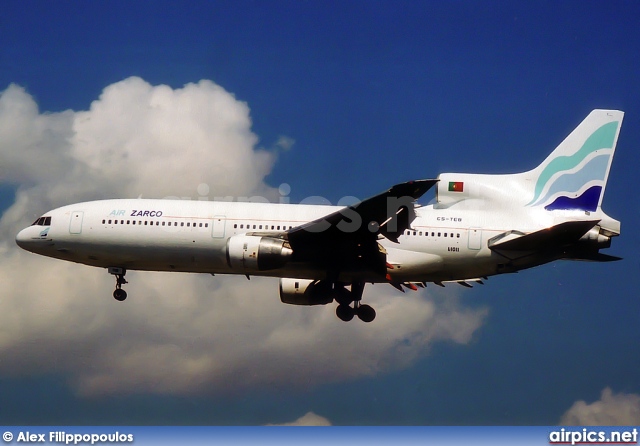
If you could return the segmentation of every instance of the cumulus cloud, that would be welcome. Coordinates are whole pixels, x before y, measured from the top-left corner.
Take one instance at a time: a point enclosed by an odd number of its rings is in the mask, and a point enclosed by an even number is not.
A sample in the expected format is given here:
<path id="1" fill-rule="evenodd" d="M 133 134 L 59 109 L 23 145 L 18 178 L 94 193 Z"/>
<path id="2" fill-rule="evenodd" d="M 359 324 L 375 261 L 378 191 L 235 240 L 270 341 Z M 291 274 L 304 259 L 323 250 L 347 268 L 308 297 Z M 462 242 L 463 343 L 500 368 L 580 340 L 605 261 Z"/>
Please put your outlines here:
<path id="1" fill-rule="evenodd" d="M 326 418 L 318 415 L 313 412 L 309 412 L 304 415 L 293 422 L 280 424 L 269 424 L 269 426 L 330 426 L 333 424 Z"/>
<path id="2" fill-rule="evenodd" d="M 575 402 L 572 406 L 561 418 L 560 425 L 640 425 L 640 395 L 636 394 L 622 393 L 614 393 L 608 386 L 602 391 L 600 400 L 594 402 L 589 404 L 582 400 Z"/>
<path id="3" fill-rule="evenodd" d="M 248 106 L 213 82 L 203 81 L 174 90 L 167 86 L 152 86 L 139 78 L 133 77 L 107 87 L 87 111 L 52 113 L 40 113 L 34 99 L 22 88 L 12 84 L 0 97 L 0 153 L 1 159 L 0 182 L 19 185 L 16 203 L 3 217 L 4 228 L 14 232 L 20 219 L 31 218 L 61 204 L 101 198 L 134 198 L 142 195 L 147 198 L 180 197 L 195 197 L 198 185 L 205 184 L 218 196 L 260 196 L 271 198 L 278 196 L 277 190 L 266 185 L 262 179 L 271 171 L 275 158 L 273 152 L 254 149 L 258 139 L 252 132 Z"/>
<path id="4" fill-rule="evenodd" d="M 39 372 L 65 375 L 76 393 L 87 396 L 132 393 L 184 394 L 240 392 L 263 386 L 282 391 L 378 374 L 407 367 L 427 353 L 433 342 L 445 340 L 466 344 L 483 321 L 487 310 L 465 308 L 448 288 L 446 299 L 429 291 L 401 295 L 386 285 L 367 286 L 365 298 L 377 309 L 378 317 L 372 324 L 344 323 L 335 318 L 334 307 L 292 307 L 279 302 L 276 279 L 211 276 L 173 273 L 128 272 L 128 301 L 119 304 L 111 296 L 115 280 L 103 270 L 45 258 L 18 249 L 13 240 L 18 230 L 49 209 L 83 200 L 123 197 L 193 196 L 202 195 L 204 183 L 210 196 L 263 196 L 277 200 L 279 193 L 264 181 L 275 161 L 274 153 L 257 149 L 257 137 L 252 132 L 248 106 L 210 80 L 176 89 L 152 85 L 136 77 L 108 86 L 88 110 L 42 113 L 26 90 L 13 84 L 0 95 L 0 182 L 17 185 L 16 201 L 0 218 L 0 346 L 0 376 Z"/>

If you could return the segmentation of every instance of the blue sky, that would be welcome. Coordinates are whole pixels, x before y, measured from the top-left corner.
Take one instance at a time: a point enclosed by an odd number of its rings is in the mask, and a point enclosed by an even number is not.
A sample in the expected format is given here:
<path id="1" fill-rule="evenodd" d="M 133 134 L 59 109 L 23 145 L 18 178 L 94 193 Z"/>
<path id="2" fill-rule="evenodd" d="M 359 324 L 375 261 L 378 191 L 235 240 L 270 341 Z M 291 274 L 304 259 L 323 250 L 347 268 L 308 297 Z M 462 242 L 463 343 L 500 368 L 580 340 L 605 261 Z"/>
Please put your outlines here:
<path id="1" fill-rule="evenodd" d="M 464 346 L 450 341 L 434 343 L 426 354 L 402 369 L 308 386 L 269 385 L 229 394 L 166 395 L 150 392 L 85 397 L 75 392 L 66 375 L 53 368 L 0 374 L 0 424 L 258 424 L 287 422 L 311 410 L 337 424 L 555 424 L 576 400 L 596 401 L 605 387 L 624 394 L 640 394 L 639 309 L 636 286 L 639 213 L 636 204 L 640 103 L 639 89 L 640 7 L 636 2 L 317 2 L 275 1 L 205 2 L 72 2 L 8 1 L 0 18 L 0 90 L 13 83 L 24 87 L 44 112 L 86 111 L 108 86 L 135 75 L 152 85 L 165 84 L 175 89 L 202 79 L 211 80 L 247 104 L 258 146 L 278 154 L 265 183 L 274 187 L 288 182 L 293 203 L 317 194 L 335 203 L 343 196 L 367 197 L 403 180 L 434 177 L 443 172 L 510 173 L 534 168 L 593 108 L 621 109 L 626 112 L 604 200 L 603 210 L 622 222 L 622 234 L 607 252 L 625 259 L 613 264 L 556 263 L 509 276 L 491 278 L 485 286 L 456 292 L 466 308 L 488 308 L 488 317 Z M 7 180 L 0 184 L 0 209 L 8 210 L 21 183 Z M 296 141 L 291 150 L 276 150 L 276 141 L 284 135 Z M 446 301 L 446 293 L 433 298 Z"/>

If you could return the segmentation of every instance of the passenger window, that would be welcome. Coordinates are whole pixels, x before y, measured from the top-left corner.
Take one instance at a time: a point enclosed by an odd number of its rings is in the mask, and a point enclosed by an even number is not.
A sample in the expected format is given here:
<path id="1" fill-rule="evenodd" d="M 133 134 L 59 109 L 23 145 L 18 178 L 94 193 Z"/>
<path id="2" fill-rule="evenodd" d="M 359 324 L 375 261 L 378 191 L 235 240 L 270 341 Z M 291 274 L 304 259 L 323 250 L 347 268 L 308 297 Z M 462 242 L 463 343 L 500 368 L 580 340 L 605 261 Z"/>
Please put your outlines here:
<path id="1" fill-rule="evenodd" d="M 423 234 L 421 230 L 419 233 L 419 236 L 422 236 Z"/>
<path id="2" fill-rule="evenodd" d="M 280 226 L 278 224 L 277 229 L 278 230 L 280 230 Z"/>
<path id="3" fill-rule="evenodd" d="M 118 220 L 114 220 L 114 224 L 118 224 Z"/>
<path id="4" fill-rule="evenodd" d="M 416 235 L 416 231 L 414 231 L 413 233 L 414 237 Z"/>
<path id="5" fill-rule="evenodd" d="M 274 230 L 274 226 L 272 224 L 271 229 L 272 230 Z"/>
<path id="6" fill-rule="evenodd" d="M 444 237 L 447 237 L 447 233 L 444 233 Z"/>
<path id="7" fill-rule="evenodd" d="M 132 221 L 132 224 L 135 225 L 136 223 L 136 221 Z"/>
<path id="8" fill-rule="evenodd" d="M 441 233 L 439 231 L 438 233 L 438 237 L 441 237 Z"/>
<path id="9" fill-rule="evenodd" d="M 263 225 L 259 225 L 259 229 L 263 229 Z"/>
<path id="10" fill-rule="evenodd" d="M 208 223 L 205 223 L 205 227 L 208 228 Z"/>
<path id="11" fill-rule="evenodd" d="M 460 238 L 460 233 L 457 233 L 457 238 Z"/>
<path id="12" fill-rule="evenodd" d="M 184 227 L 184 222 L 181 222 L 180 226 L 183 227 Z"/>
<path id="13" fill-rule="evenodd" d="M 156 224 L 156 226 L 159 226 L 160 222 L 157 221 Z"/>
<path id="14" fill-rule="evenodd" d="M 103 224 L 105 224 L 105 220 L 103 218 L 102 223 Z"/>
<path id="15" fill-rule="evenodd" d="M 203 224 L 201 223 L 199 223 L 199 227 L 203 227 Z"/>
<path id="16" fill-rule="evenodd" d="M 190 227 L 190 222 L 187 222 L 187 227 Z M 242 228 L 242 225 L 241 226 Z"/>
<path id="17" fill-rule="evenodd" d="M 165 226 L 165 222 L 163 220 L 162 225 L 163 226 Z"/>
<path id="18" fill-rule="evenodd" d="M 108 224 L 112 224 L 112 220 L 108 220 Z"/>

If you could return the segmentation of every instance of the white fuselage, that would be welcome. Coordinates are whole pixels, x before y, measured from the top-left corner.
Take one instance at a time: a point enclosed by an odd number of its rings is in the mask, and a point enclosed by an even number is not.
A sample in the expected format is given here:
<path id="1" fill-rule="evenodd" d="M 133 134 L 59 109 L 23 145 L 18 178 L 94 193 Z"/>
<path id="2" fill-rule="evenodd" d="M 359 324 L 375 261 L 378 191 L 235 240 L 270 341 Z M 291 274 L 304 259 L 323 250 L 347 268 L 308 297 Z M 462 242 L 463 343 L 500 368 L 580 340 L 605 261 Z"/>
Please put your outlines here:
<path id="1" fill-rule="evenodd" d="M 231 267 L 227 257 L 228 240 L 233 236 L 248 233 L 279 233 L 327 215 L 341 208 L 332 206 L 173 200 L 120 199 L 80 203 L 55 209 L 44 215 L 52 218 L 50 226 L 34 225 L 21 230 L 16 239 L 18 244 L 25 249 L 42 255 L 98 267 L 119 267 L 131 270 L 172 271 L 223 274 L 244 274 L 307 279 L 323 279 L 326 272 L 309 265 L 290 263 L 281 268 L 265 271 L 246 271 Z M 501 269 L 506 260 L 486 247 L 488 239 L 516 227 L 525 232 L 541 229 L 558 223 L 558 215 L 536 209 L 508 210 L 457 209 L 453 206 L 442 210 L 430 205 L 416 208 L 416 218 L 396 243 L 384 238 L 378 241 L 387 250 L 388 274 L 396 281 L 443 281 L 476 278 L 509 271 Z M 378 275 L 363 276 L 361 271 L 356 279 L 368 282 L 385 281 Z M 341 280 L 350 281 L 355 278 L 348 272 L 342 272 Z M 529 265 L 519 265 L 517 270 L 545 262 L 539 262 Z"/>

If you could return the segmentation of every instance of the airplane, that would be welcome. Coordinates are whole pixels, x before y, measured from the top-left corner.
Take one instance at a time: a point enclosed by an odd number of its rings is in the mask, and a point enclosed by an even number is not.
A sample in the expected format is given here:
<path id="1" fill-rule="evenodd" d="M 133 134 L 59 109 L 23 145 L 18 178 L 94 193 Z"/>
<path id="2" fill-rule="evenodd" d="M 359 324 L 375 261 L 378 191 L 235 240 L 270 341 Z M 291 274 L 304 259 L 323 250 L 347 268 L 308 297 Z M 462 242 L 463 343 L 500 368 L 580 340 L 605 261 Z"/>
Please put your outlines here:
<path id="1" fill-rule="evenodd" d="M 620 222 L 603 213 L 601 205 L 624 113 L 616 110 L 593 110 L 538 167 L 520 174 L 494 174 L 443 173 L 435 179 L 414 180 L 398 184 L 379 194 L 347 207 L 318 205 L 143 199 L 111 199 L 73 204 L 49 211 L 16 235 L 16 243 L 23 249 L 41 255 L 107 269 L 116 278 L 115 300 L 125 301 L 126 270 L 165 271 L 278 277 L 281 302 L 298 305 L 326 305 L 337 301 L 336 316 L 345 322 L 357 317 L 367 323 L 377 317 L 374 308 L 361 302 L 365 283 L 387 283 L 402 291 L 426 286 L 428 282 L 441 286 L 454 282 L 467 287 L 483 283 L 490 276 L 514 272 L 562 259 L 607 262 L 621 259 L 599 251 L 611 246 L 611 238 L 620 235 Z M 420 206 L 416 200 L 435 186 L 435 202 Z"/>

